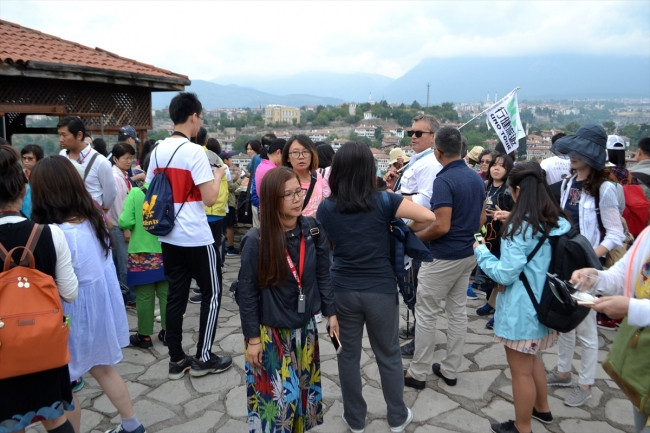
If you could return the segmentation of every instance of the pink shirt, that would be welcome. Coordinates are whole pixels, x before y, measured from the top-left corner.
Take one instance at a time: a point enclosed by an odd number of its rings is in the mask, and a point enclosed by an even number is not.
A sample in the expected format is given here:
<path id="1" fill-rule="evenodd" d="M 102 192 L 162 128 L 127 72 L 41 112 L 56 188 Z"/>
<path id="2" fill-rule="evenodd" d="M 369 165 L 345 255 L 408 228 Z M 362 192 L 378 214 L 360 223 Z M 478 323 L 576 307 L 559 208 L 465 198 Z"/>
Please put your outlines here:
<path id="1" fill-rule="evenodd" d="M 255 174 L 255 184 L 257 191 L 260 191 L 261 189 L 262 180 L 265 174 L 270 170 L 277 167 L 274 163 L 267 159 L 262 158 L 260 163 L 256 169 Z M 258 195 L 259 197 L 259 192 Z"/>

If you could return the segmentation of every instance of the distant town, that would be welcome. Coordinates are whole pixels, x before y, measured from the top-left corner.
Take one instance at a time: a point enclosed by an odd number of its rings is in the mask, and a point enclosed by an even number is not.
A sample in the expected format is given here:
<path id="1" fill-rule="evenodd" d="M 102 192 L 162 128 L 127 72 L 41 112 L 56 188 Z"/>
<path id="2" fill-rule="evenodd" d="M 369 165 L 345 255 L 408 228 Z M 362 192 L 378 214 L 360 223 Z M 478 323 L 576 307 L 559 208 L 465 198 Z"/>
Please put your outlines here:
<path id="1" fill-rule="evenodd" d="M 207 126 L 210 136 L 218 139 L 224 149 L 235 151 L 234 163 L 244 166 L 250 161 L 244 151 L 245 143 L 270 131 L 283 139 L 295 134 L 305 134 L 315 142 L 321 141 L 330 143 L 335 151 L 344 143 L 351 140 L 366 142 L 371 148 L 381 171 L 387 170 L 389 165 L 388 151 L 395 147 L 401 147 L 406 154 L 411 155 L 410 141 L 405 132 L 410 127 L 412 117 L 419 113 L 429 113 L 435 115 L 444 124 L 459 127 L 494 103 L 498 95 L 488 95 L 484 103 L 447 103 L 425 107 L 416 102 L 410 105 L 373 101 L 371 95 L 366 103 L 344 103 L 337 106 L 314 106 L 292 107 L 280 105 L 272 105 L 251 109 L 233 109 L 223 108 L 204 111 L 204 122 Z M 520 140 L 519 159 L 540 160 L 550 156 L 551 137 L 557 132 L 574 133 L 583 125 L 593 123 L 602 125 L 608 133 L 623 136 L 631 158 L 634 153 L 639 139 L 650 134 L 650 99 L 628 100 L 593 100 L 571 101 L 519 102 L 520 115 L 528 136 Z M 484 114 L 461 128 L 461 132 L 468 138 L 469 148 L 479 146 L 491 150 L 498 142 L 496 135 L 487 125 Z M 163 139 L 173 127 L 166 110 L 153 110 L 154 127 L 148 138 Z"/>

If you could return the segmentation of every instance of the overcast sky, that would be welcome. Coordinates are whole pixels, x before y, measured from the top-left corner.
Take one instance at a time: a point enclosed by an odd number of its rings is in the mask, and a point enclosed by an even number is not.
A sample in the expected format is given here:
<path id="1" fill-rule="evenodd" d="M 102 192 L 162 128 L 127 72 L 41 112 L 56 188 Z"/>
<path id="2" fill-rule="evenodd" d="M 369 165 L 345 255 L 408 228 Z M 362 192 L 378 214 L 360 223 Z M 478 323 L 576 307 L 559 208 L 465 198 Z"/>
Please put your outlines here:
<path id="1" fill-rule="evenodd" d="M 227 85 L 233 76 L 286 76 L 305 71 L 369 72 L 398 78 L 426 57 L 479 56 L 510 56 L 532 54 L 570 53 L 650 56 L 650 1 L 490 1 L 362 1 L 358 2 L 280 1 L 46 1 L 0 0 L 0 18 L 91 47 L 99 47 L 122 56 L 188 75 L 190 79 L 216 80 Z"/>

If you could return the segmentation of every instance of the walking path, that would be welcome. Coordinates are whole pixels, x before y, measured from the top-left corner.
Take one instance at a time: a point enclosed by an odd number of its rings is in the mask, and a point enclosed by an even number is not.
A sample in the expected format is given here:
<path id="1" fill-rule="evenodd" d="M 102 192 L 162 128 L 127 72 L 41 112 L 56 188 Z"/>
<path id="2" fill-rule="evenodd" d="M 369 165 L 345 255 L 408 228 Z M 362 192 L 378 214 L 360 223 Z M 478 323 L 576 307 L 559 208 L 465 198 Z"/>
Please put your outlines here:
<path id="1" fill-rule="evenodd" d="M 246 395 L 242 336 L 238 308 L 228 290 L 239 269 L 239 256 L 229 256 L 226 260 L 224 279 L 225 288 L 213 352 L 233 355 L 233 367 L 224 373 L 195 378 L 187 375 L 181 380 L 168 380 L 168 351 L 156 337 L 160 324 L 155 325 L 153 349 L 124 348 L 124 360 L 116 368 L 127 383 L 138 417 L 150 433 L 230 433 L 247 432 Z M 457 387 L 450 387 L 432 374 L 428 378 L 426 388 L 420 391 L 405 387 L 405 402 L 413 409 L 414 421 L 407 427 L 406 432 L 429 433 L 458 432 L 490 432 L 490 424 L 514 418 L 510 377 L 503 346 L 492 341 L 492 331 L 485 329 L 486 318 L 477 316 L 474 312 L 486 299 L 468 301 L 468 329 L 462 365 Z M 580 409 L 564 406 L 563 400 L 572 388 L 550 388 L 549 402 L 555 421 L 546 426 L 533 420 L 534 433 L 623 433 L 633 431 L 632 405 L 599 366 L 592 399 Z M 341 418 L 342 406 L 337 364 L 333 347 L 326 337 L 320 342 L 323 392 L 325 407 L 324 424 L 312 430 L 316 433 L 348 431 Z M 101 433 L 120 423 L 119 416 L 94 379 L 87 373 L 85 387 L 77 394 L 82 404 L 82 432 Z M 368 404 L 366 433 L 389 433 L 378 372 L 368 340 L 364 338 L 361 358 L 365 397 Z M 183 333 L 184 348 L 189 352 L 197 335 L 199 304 L 188 304 Z M 599 330 L 600 351 L 598 361 L 604 360 L 616 332 Z M 436 360 L 441 359 L 445 346 L 446 320 L 440 317 Z M 556 367 L 557 351 L 555 347 L 543 354 L 542 359 L 548 371 Z M 135 310 L 127 310 L 131 330 L 136 328 Z M 39 424 L 27 430 L 28 433 L 46 433 Z M 324 321 L 319 326 L 321 338 L 326 334 Z M 577 355 L 573 368 L 580 367 Z M 403 319 L 407 310 L 402 306 Z"/>

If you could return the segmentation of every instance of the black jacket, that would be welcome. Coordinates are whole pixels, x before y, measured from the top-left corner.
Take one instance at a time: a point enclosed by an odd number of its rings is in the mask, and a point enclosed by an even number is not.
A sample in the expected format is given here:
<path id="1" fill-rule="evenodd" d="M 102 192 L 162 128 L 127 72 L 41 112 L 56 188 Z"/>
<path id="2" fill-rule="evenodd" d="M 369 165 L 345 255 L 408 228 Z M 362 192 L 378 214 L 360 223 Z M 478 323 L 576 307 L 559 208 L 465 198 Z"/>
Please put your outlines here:
<path id="1" fill-rule="evenodd" d="M 301 327 L 309 321 L 313 315 L 321 311 L 325 316 L 336 315 L 333 292 L 329 275 L 330 261 L 326 236 L 321 225 L 317 224 L 320 231 L 316 246 L 309 232 L 309 224 L 302 215 L 298 220 L 298 227 L 286 233 L 288 250 L 293 261 L 298 268 L 299 257 L 300 234 L 304 233 L 306 242 L 306 253 L 302 278 L 303 292 L 306 298 L 305 313 L 298 313 L 298 288 L 296 280 L 290 272 L 286 283 L 280 287 L 275 286 L 259 289 L 258 284 L 258 270 L 259 232 L 258 228 L 251 228 L 242 240 L 241 263 L 237 292 L 237 301 L 239 305 L 243 333 L 246 338 L 260 337 L 259 325 L 263 324 L 271 327 L 295 329 Z"/>

